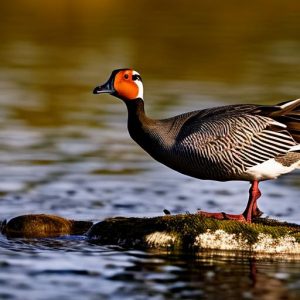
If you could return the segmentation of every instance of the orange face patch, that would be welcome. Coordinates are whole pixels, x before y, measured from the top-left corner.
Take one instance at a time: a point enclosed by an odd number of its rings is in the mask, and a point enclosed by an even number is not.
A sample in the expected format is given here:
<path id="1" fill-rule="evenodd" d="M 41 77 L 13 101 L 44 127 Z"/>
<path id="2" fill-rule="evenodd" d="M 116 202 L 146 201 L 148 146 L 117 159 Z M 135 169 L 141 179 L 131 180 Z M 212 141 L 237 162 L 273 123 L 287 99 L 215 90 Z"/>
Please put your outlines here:
<path id="1" fill-rule="evenodd" d="M 133 71 L 131 70 L 122 70 L 116 74 L 114 81 L 114 88 L 118 94 L 119 95 L 124 99 L 127 100 L 132 100 L 137 98 L 139 90 L 137 85 L 132 79 Z"/>

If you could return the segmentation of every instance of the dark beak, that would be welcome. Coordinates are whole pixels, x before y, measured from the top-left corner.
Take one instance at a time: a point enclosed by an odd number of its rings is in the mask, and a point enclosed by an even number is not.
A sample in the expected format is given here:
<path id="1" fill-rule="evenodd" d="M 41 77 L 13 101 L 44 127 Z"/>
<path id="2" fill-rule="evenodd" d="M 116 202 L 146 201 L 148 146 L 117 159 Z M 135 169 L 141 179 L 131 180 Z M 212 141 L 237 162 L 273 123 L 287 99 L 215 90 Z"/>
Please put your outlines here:
<path id="1" fill-rule="evenodd" d="M 114 93 L 114 90 L 112 86 L 111 80 L 108 80 L 105 84 L 98 86 L 95 88 L 94 87 L 93 94 L 109 93 L 110 94 Z"/>

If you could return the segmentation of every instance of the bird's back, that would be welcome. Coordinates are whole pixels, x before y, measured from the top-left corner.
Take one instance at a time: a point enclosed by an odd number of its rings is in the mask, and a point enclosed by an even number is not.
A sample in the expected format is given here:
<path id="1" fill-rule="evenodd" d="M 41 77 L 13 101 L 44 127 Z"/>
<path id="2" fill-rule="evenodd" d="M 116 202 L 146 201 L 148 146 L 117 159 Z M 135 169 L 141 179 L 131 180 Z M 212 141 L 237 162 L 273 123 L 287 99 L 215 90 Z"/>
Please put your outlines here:
<path id="1" fill-rule="evenodd" d="M 270 116 L 270 107 L 255 105 L 231 105 L 186 113 L 175 117 L 154 122 L 149 127 L 145 126 L 145 131 L 149 140 L 141 146 L 158 161 L 184 174 L 202 179 L 225 180 L 250 180 L 245 173 L 249 168 L 263 163 L 275 157 L 284 157 L 292 147 L 298 144 L 286 125 L 277 121 L 275 117 Z"/>

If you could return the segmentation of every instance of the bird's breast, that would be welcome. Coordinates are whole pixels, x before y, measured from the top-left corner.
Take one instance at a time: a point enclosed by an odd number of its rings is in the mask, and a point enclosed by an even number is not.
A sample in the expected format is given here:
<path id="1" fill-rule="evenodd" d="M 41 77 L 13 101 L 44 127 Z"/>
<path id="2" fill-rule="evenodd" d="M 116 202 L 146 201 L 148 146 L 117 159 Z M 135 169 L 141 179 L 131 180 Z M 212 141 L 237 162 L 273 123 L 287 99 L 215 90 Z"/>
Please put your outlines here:
<path id="1" fill-rule="evenodd" d="M 201 179 L 225 181 L 234 179 L 232 172 L 225 168 L 222 162 L 213 160 L 201 153 L 200 149 L 191 144 L 190 145 L 177 143 L 171 138 L 166 139 L 158 134 L 145 138 L 141 140 L 139 139 L 135 141 L 152 157 L 159 162 L 176 171 L 189 176 Z"/>

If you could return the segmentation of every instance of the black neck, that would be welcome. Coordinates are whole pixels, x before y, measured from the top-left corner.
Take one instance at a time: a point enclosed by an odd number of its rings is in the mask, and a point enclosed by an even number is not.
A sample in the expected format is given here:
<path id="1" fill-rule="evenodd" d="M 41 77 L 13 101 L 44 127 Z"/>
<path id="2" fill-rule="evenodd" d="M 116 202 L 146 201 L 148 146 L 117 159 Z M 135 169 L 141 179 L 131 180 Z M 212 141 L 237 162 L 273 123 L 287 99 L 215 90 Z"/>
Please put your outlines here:
<path id="1" fill-rule="evenodd" d="M 139 144 L 144 144 L 143 141 L 145 138 L 146 140 L 149 133 L 148 129 L 149 127 L 148 126 L 155 123 L 155 121 L 147 117 L 145 113 L 144 106 L 144 102 L 142 99 L 138 98 L 139 99 L 124 101 L 127 107 L 128 113 L 128 130 L 132 138 Z"/>
<path id="2" fill-rule="evenodd" d="M 144 102 L 142 99 L 138 98 L 139 99 L 124 101 L 127 107 L 128 113 L 128 122 L 132 122 L 143 123 L 147 118 L 145 114 L 144 107 Z"/>
<path id="3" fill-rule="evenodd" d="M 144 101 L 140 98 L 137 99 L 124 101 L 127 107 L 128 113 L 128 127 L 135 126 L 136 129 L 142 126 L 145 126 L 150 125 L 155 123 L 155 120 L 152 119 L 146 116 L 144 108 Z"/>

